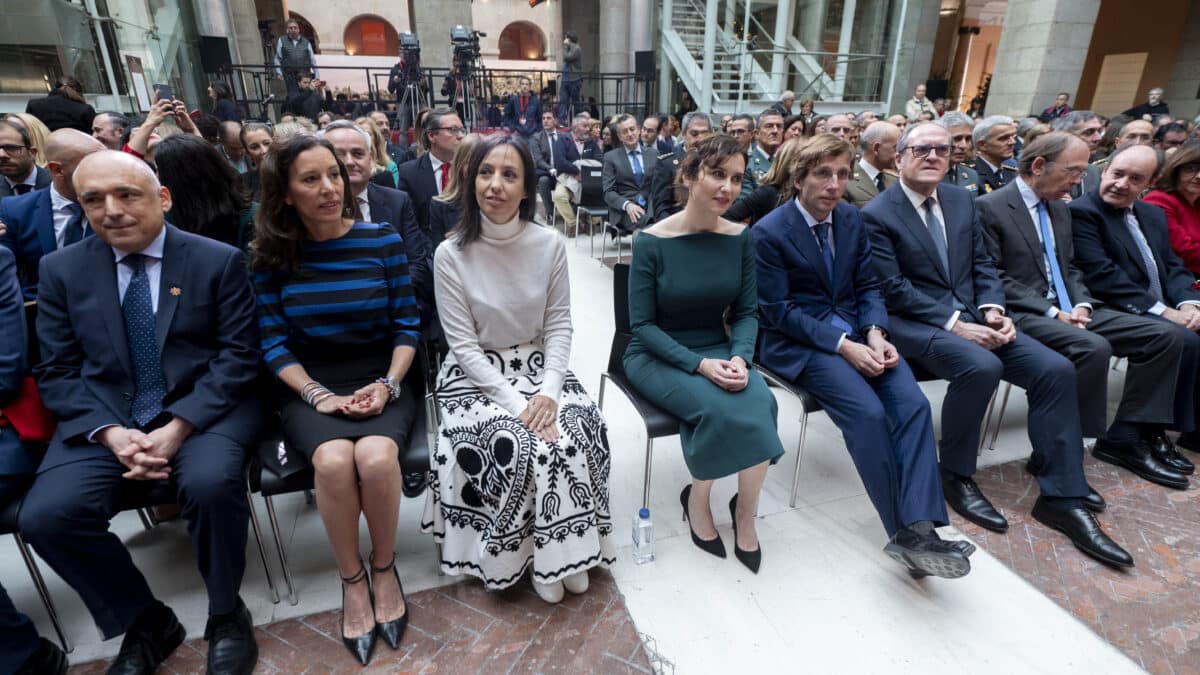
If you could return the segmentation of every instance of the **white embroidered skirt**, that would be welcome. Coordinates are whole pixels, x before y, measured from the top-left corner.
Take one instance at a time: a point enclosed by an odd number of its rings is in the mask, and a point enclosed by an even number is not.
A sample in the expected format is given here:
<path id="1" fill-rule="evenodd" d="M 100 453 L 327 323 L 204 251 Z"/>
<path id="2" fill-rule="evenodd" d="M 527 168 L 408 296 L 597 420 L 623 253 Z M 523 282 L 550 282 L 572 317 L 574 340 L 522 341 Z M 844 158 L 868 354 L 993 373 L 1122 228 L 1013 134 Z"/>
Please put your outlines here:
<path id="1" fill-rule="evenodd" d="M 559 441 L 547 444 L 473 385 L 449 354 L 437 377 L 438 408 L 442 419 L 431 458 L 431 477 L 421 528 L 442 545 L 441 568 L 448 574 L 471 574 L 495 591 L 515 584 L 532 563 L 534 579 L 546 584 L 594 566 L 615 562 L 608 490 L 610 455 L 606 426 L 600 412 L 573 374 L 567 373 L 558 403 Z M 524 345 L 502 350 L 485 350 L 487 358 L 527 398 L 537 393 L 542 383 L 544 358 L 540 345 Z"/>

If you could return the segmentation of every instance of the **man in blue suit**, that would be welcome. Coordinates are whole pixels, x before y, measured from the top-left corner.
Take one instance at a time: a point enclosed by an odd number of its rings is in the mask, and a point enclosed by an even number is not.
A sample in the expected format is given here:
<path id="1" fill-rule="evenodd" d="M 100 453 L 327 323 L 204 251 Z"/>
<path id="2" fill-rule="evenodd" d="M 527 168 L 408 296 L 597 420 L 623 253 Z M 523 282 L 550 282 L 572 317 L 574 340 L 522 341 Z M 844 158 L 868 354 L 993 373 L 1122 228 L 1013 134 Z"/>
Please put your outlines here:
<path id="1" fill-rule="evenodd" d="M 106 149 L 99 140 L 73 129 L 61 129 L 50 134 L 45 150 L 52 183 L 46 188 L 0 200 L 0 223 L 4 223 L 8 231 L 0 237 L 0 242 L 15 254 L 18 276 L 25 298 L 31 300 L 36 298 L 39 262 L 44 255 L 89 236 L 91 231 L 78 203 L 72 182 L 72 176 L 77 165 L 86 155 Z"/>
<path id="2" fill-rule="evenodd" d="M 249 508 L 241 479 L 245 448 L 257 440 L 262 414 L 253 396 L 253 384 L 261 366 L 255 304 L 243 255 L 232 247 L 176 229 L 163 221 L 172 197 L 144 162 L 128 154 L 107 150 L 87 156 L 75 171 L 74 185 L 96 236 L 46 256 L 41 262 L 37 325 L 42 359 L 36 370 L 43 402 L 60 421 L 20 515 L 20 529 L 41 557 L 80 594 L 105 638 L 126 634 L 111 673 L 150 673 L 183 641 L 184 630 L 171 610 L 155 597 L 118 537 L 108 530 L 108 522 L 118 510 L 119 494 L 146 489 L 152 481 L 167 480 L 182 508 L 209 596 L 208 663 L 210 673 L 251 673 L 258 657 L 249 612 L 237 594 L 244 570 Z"/>
<path id="3" fill-rule="evenodd" d="M 847 447 L 890 539 L 884 550 L 907 567 L 914 576 L 960 577 L 968 573 L 972 545 L 941 540 L 933 528 L 949 523 L 939 483 L 930 406 L 907 365 L 887 339 L 888 317 L 872 266 L 870 243 L 857 208 L 840 201 L 850 176 L 854 148 L 849 142 L 827 133 L 815 137 L 799 154 L 793 176 L 797 198 L 774 210 L 754 227 L 761 327 L 759 362 L 810 391 L 842 431 Z"/>
<path id="4" fill-rule="evenodd" d="M 506 105 L 504 115 L 504 126 L 527 142 L 533 136 L 541 130 L 541 103 L 539 97 L 532 93 L 530 79 L 523 76 L 520 81 L 520 91 L 510 97 Z"/>
<path id="5" fill-rule="evenodd" d="M 950 383 L 943 401 L 940 452 L 944 498 L 963 517 L 987 529 L 1004 533 L 1009 524 L 987 499 L 974 481 L 981 423 L 991 396 L 1002 378 L 1025 389 L 1029 399 L 1028 427 L 1033 453 L 1030 464 L 1042 491 L 1031 512 L 1035 519 L 1066 534 L 1078 548 L 1107 564 L 1130 567 L 1133 558 L 1105 534 L 1083 501 L 1093 498 L 1082 469 L 1083 449 L 1074 368 L 1069 360 L 1017 330 L 1005 311 L 1005 291 L 985 245 L 973 196 L 962 188 L 942 183 L 951 150 L 950 133 L 936 122 L 908 126 L 897 145 L 900 180 L 866 205 L 861 213 L 870 233 L 874 265 L 883 287 L 892 339 L 906 359 Z"/>
<path id="6" fill-rule="evenodd" d="M 5 327 L 0 333 L 0 508 L 19 498 L 32 480 L 37 460 L 22 444 L 3 411 L 17 397 L 27 369 L 27 334 L 22 296 L 17 280 L 14 256 L 8 251 L 0 247 L 0 325 Z M 0 672 L 32 675 L 46 673 L 59 674 L 67 671 L 67 659 L 60 648 L 40 636 L 28 616 L 17 611 L 4 588 L 0 585 Z"/>

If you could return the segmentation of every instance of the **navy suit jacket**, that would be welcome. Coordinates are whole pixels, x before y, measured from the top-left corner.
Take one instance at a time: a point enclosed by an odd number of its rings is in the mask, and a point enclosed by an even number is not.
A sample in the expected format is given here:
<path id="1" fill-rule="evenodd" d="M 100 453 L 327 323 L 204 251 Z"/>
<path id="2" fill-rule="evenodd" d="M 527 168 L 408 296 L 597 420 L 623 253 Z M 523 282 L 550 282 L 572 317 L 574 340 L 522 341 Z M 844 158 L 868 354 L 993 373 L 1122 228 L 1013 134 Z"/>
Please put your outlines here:
<path id="1" fill-rule="evenodd" d="M 255 299 L 243 255 L 233 247 L 167 226 L 155 327 L 167 393 L 163 403 L 165 412 L 187 419 L 199 431 L 221 434 L 246 446 L 256 440 L 263 416 L 252 391 L 261 366 Z M 39 471 L 111 452 L 86 437 L 96 429 L 113 424 L 134 427 L 130 409 L 135 389 L 134 370 L 120 304 L 114 251 L 97 236 L 47 255 L 41 262 L 37 325 L 42 361 L 35 369 L 43 402 L 60 421 Z"/>
<path id="2" fill-rule="evenodd" d="M 404 192 L 374 184 L 369 184 L 367 193 L 371 219 L 375 223 L 388 223 L 403 238 L 411 281 L 419 306 L 423 322 L 428 320 L 430 311 L 434 304 L 434 296 L 432 276 L 432 260 L 433 250 L 426 232 L 418 225 L 410 198 Z"/>
<path id="3" fill-rule="evenodd" d="M 574 162 L 582 159 L 603 161 L 603 153 L 594 140 L 589 140 L 585 143 L 581 156 L 573 138 L 568 134 L 559 134 L 554 147 L 554 168 L 558 173 L 579 176 L 581 172 Z"/>
<path id="4" fill-rule="evenodd" d="M 398 167 L 399 182 L 398 189 L 404 192 L 410 197 L 417 221 L 425 232 L 429 233 L 429 206 L 431 201 L 438 193 L 436 180 L 434 176 L 430 154 L 426 153 L 417 159 L 406 162 Z"/>
<path id="5" fill-rule="evenodd" d="M 0 240 L 2 244 L 13 252 L 16 258 L 17 274 L 26 299 L 35 299 L 38 282 L 38 268 L 41 258 L 57 249 L 53 218 L 53 207 L 49 187 L 22 195 L 0 200 L 0 221 L 7 225 L 8 231 Z M 89 236 L 92 229 L 88 228 L 84 233 Z"/>
<path id="6" fill-rule="evenodd" d="M 48 169 L 35 165 L 35 190 L 41 190 L 50 186 L 52 179 Z M 7 180 L 0 178 L 0 198 L 5 198 L 17 195 L 9 185 Z"/>
<path id="7" fill-rule="evenodd" d="M 1076 262 L 1092 295 L 1133 314 L 1145 314 L 1158 300 L 1148 290 L 1149 279 L 1139 249 L 1125 223 L 1124 214 L 1103 201 L 1097 189 L 1070 202 Z M 1165 214 L 1158 206 L 1139 200 L 1133 204 L 1134 213 L 1154 256 L 1165 304 L 1173 308 L 1183 301 L 1200 301 L 1200 293 L 1191 288 L 1196 278 L 1171 248 Z"/>
<path id="8" fill-rule="evenodd" d="M 527 138 L 534 135 L 541 130 L 541 103 L 539 97 L 535 94 L 531 93 L 527 98 L 524 110 L 520 110 L 520 94 L 514 94 L 507 102 L 504 114 L 504 126 L 523 137 Z M 522 116 L 526 120 L 523 125 L 519 122 Z"/>
<path id="9" fill-rule="evenodd" d="M 21 383 L 27 372 L 27 335 L 23 297 L 17 282 L 15 258 L 8 250 L 0 248 L 0 326 L 4 327 L 0 332 L 0 410 L 14 400 L 19 392 Z M 8 425 L 0 427 L 0 476 L 28 474 L 35 470 L 36 464 L 33 457 L 22 445 L 13 429 Z"/>
<path id="10" fill-rule="evenodd" d="M 973 196 L 966 189 L 942 183 L 937 188 L 937 197 L 944 215 L 949 263 L 949 278 L 943 270 L 927 226 L 898 181 L 863 207 L 862 216 L 869 232 L 875 270 L 880 280 L 891 321 L 891 334 L 899 341 L 912 340 L 900 349 L 911 352 L 928 338 L 928 327 L 942 328 L 954 313 L 956 299 L 963 307 L 962 316 L 983 323 L 982 305 L 1005 307 L 1005 293 L 996 268 L 987 251 Z"/>
<path id="11" fill-rule="evenodd" d="M 759 314 L 761 326 L 758 359 L 765 366 L 792 380 L 799 376 L 814 350 L 834 354 L 844 331 L 830 323 L 835 312 L 854 329 L 853 339 L 865 326 L 876 325 L 888 330 L 887 312 L 879 282 L 872 266 L 872 251 L 866 228 L 857 208 L 847 203 L 838 203 L 831 215 L 834 257 L 834 279 L 830 279 L 819 245 L 793 200 L 775 209 L 753 227 L 756 253 Z"/>

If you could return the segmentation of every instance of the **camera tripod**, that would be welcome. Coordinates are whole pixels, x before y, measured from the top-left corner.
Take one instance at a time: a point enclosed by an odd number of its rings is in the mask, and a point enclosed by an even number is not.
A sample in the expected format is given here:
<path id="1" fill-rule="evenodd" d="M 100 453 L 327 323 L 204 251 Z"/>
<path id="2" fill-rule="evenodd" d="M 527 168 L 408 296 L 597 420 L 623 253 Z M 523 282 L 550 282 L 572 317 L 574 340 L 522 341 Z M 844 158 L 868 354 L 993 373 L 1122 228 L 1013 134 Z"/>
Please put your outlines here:
<path id="1" fill-rule="evenodd" d="M 412 80 L 405 80 L 403 87 L 403 92 L 399 98 L 396 109 L 397 115 L 397 128 L 404 133 L 414 125 L 414 111 L 427 106 L 429 101 L 422 95 L 420 84 Z M 420 137 L 420 130 L 417 130 L 416 135 Z"/>

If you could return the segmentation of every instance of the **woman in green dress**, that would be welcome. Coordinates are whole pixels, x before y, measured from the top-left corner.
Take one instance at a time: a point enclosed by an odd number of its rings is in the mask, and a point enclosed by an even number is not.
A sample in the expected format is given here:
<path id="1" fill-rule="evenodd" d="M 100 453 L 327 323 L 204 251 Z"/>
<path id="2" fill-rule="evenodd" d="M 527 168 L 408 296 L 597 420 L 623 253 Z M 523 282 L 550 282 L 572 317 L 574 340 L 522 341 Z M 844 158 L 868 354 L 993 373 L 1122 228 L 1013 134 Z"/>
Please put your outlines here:
<path id="1" fill-rule="evenodd" d="M 682 420 L 681 440 L 685 459 L 693 480 L 680 495 L 685 517 L 689 518 L 693 543 L 720 558 L 726 554 L 714 524 L 709 502 L 713 480 L 737 473 L 738 491 L 729 504 L 735 535 L 735 556 L 755 573 L 762 559 L 753 520 L 768 466 L 784 454 L 776 429 L 777 404 L 765 381 L 750 367 L 757 335 L 757 297 L 753 239 L 747 227 L 720 218 L 738 195 L 747 160 L 738 142 L 726 135 L 714 135 L 695 144 L 679 167 L 679 179 L 686 202 L 683 210 L 644 230 L 634 243 L 629 286 L 629 310 L 633 338 L 623 360 L 630 382 L 645 398 Z M 726 332 L 725 317 L 727 308 L 732 331 Z"/>

